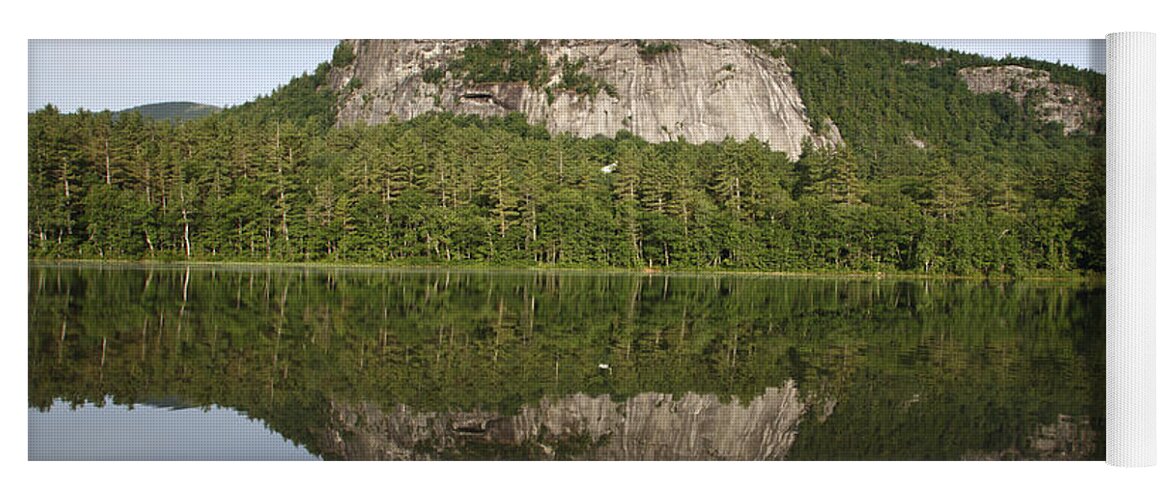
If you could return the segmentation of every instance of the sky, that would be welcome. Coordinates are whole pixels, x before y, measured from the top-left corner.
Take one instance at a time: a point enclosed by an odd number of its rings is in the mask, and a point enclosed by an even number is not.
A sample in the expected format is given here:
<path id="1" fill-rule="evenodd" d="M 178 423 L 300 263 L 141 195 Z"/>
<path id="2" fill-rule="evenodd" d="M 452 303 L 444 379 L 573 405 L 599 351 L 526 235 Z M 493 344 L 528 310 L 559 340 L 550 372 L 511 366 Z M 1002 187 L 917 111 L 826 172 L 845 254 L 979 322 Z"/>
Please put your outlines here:
<path id="1" fill-rule="evenodd" d="M 1104 38 L 1091 40 L 1018 39 L 1014 40 L 943 40 L 933 39 L 911 40 L 942 48 L 983 55 L 999 59 L 1009 54 L 1016 56 L 1026 56 L 1033 59 L 1062 63 L 1085 69 L 1090 69 L 1104 74 L 1106 70 L 1106 47 Z"/>
<path id="2" fill-rule="evenodd" d="M 329 60 L 337 40 L 29 40 L 29 77 L 28 110 L 32 112 L 51 103 L 66 113 L 81 108 L 97 111 L 106 109 L 119 110 L 143 104 L 173 101 L 189 101 L 220 106 L 240 104 L 265 94 L 304 72 L 311 72 L 322 62 Z"/>
<path id="3" fill-rule="evenodd" d="M 220 106 L 241 104 L 266 93 L 304 72 L 312 72 L 318 64 L 329 59 L 337 40 L 29 40 L 28 112 L 32 112 L 50 103 L 66 113 L 82 108 L 96 111 L 124 109 L 144 104 L 173 101 L 188 101 Z M 1009 54 L 1062 63 L 1105 72 L 1105 40 L 913 40 L 936 46 L 999 58 Z"/>

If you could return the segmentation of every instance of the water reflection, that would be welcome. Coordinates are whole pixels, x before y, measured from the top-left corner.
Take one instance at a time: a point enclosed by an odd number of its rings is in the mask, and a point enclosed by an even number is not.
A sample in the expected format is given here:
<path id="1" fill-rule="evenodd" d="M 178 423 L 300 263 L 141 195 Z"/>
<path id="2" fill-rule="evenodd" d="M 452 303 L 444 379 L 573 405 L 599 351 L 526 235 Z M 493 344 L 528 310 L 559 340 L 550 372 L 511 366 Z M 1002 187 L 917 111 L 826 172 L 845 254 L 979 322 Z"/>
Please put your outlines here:
<path id="1" fill-rule="evenodd" d="M 98 405 L 91 403 L 72 405 L 59 399 L 46 409 L 29 409 L 29 460 L 312 460 L 317 458 L 303 447 L 289 441 L 266 427 L 263 422 L 251 419 L 235 410 L 213 406 L 205 409 L 188 407 L 160 401 L 159 406 L 148 404 L 131 406 L 115 404 L 110 397 Z"/>
<path id="2" fill-rule="evenodd" d="M 631 275 L 622 273 L 401 271 L 272 267 L 32 265 L 29 272 L 29 406 L 50 408 L 55 400 L 141 402 L 174 396 L 193 405 L 237 408 L 314 453 L 328 459 L 507 458 L 666 459 L 1100 459 L 1104 457 L 1105 300 L 1102 288 L 1064 284 L 810 279 L 740 276 Z"/>
<path id="3" fill-rule="evenodd" d="M 482 411 L 460 412 L 436 412 L 416 411 L 401 405 L 387 412 L 368 404 L 357 405 L 331 404 L 332 425 L 328 434 L 319 436 L 322 451 L 332 457 L 363 460 L 472 459 L 565 459 L 642 460 L 760 460 L 784 458 L 796 437 L 797 425 L 806 408 L 792 380 L 782 388 L 771 388 L 744 404 L 736 400 L 722 404 L 715 395 L 686 394 L 677 398 L 669 394 L 641 393 L 618 403 L 606 395 L 576 394 L 556 399 L 544 398 L 538 404 L 522 406 L 514 415 Z"/>

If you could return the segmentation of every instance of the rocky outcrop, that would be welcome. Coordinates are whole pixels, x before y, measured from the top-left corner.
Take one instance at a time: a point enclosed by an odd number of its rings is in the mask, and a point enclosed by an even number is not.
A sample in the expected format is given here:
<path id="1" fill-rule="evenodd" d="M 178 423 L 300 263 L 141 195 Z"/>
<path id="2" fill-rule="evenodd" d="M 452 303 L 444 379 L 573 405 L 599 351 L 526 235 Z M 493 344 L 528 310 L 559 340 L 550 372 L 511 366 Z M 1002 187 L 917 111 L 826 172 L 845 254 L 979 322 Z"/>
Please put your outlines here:
<path id="1" fill-rule="evenodd" d="M 351 42 L 356 57 L 348 66 L 331 69 L 330 84 L 340 95 L 338 124 L 381 123 L 391 118 L 406 120 L 434 110 L 496 117 L 513 112 L 524 113 L 531 123 L 543 123 L 553 133 L 567 132 L 580 137 L 611 136 L 624 129 L 655 143 L 682 138 L 694 143 L 724 140 L 727 136 L 742 141 L 751 135 L 796 158 L 806 137 L 819 145 L 837 144 L 842 139 L 832 122 L 824 124 L 821 135 L 814 133 L 786 62 L 738 40 L 672 41 L 673 49 L 648 57 L 634 40 L 543 40 L 538 44 L 550 67 L 547 82 L 465 82 L 443 71 L 475 40 L 360 40 Z M 584 95 L 558 85 L 566 73 L 561 57 L 570 62 L 581 62 L 580 72 L 610 85 L 613 91 Z"/>
<path id="2" fill-rule="evenodd" d="M 678 398 L 668 394 L 644 393 L 616 403 L 608 396 L 571 395 L 560 399 L 543 399 L 538 405 L 522 407 L 515 415 L 507 416 L 489 412 L 419 412 L 401 405 L 389 412 L 367 404 L 331 403 L 331 429 L 319 433 L 316 449 L 326 457 L 356 460 L 411 460 L 445 458 L 464 448 L 489 446 L 531 451 L 535 455 L 522 458 L 565 458 L 607 460 L 763 460 L 784 458 L 796 438 L 797 425 L 807 407 L 800 399 L 795 385 L 791 380 L 782 388 L 770 388 L 746 404 L 734 400 L 722 404 L 715 395 L 686 394 Z M 577 443 L 567 449 L 566 443 Z"/>
<path id="3" fill-rule="evenodd" d="M 1095 455 L 1098 449 L 1097 443 L 1099 434 L 1092 426 L 1088 416 L 1077 417 L 1059 414 L 1055 423 L 1037 425 L 1033 433 L 1025 439 L 1025 449 L 1019 449 L 1015 447 L 996 451 L 969 451 L 962 456 L 966 460 L 1085 460 Z"/>
<path id="4" fill-rule="evenodd" d="M 1005 93 L 1014 99 L 1018 104 L 1025 105 L 1027 99 L 1031 106 L 1031 110 L 1040 121 L 1055 121 L 1061 123 L 1065 134 L 1080 130 L 1102 118 L 1102 103 L 1090 95 L 1085 89 L 1073 85 L 1050 82 L 1050 72 L 1013 65 L 1003 66 L 973 67 L 960 69 L 957 73 L 966 83 L 969 90 L 977 94 L 988 93 Z"/>

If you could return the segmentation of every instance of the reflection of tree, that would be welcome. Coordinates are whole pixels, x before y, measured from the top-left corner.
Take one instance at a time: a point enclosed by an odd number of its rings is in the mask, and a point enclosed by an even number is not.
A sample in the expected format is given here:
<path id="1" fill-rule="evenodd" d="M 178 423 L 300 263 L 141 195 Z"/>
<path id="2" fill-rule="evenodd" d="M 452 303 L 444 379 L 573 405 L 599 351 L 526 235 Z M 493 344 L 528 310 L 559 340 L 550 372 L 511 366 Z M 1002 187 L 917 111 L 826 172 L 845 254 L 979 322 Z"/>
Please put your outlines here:
<path id="1" fill-rule="evenodd" d="M 721 402 L 749 402 L 793 379 L 815 418 L 805 420 L 789 458 L 958 458 L 969 450 L 1023 449 L 1046 414 L 1090 415 L 1089 429 L 1104 429 L 1104 297 L 1101 290 L 1049 284 L 984 284 L 972 282 L 919 282 L 601 273 L 507 273 L 351 270 L 296 268 L 33 266 L 29 275 L 29 406 L 47 407 L 53 399 L 100 401 L 108 394 L 121 404 L 170 395 L 194 404 L 230 406 L 265 421 L 286 436 L 312 446 L 321 430 L 330 428 L 331 401 L 338 405 L 369 405 L 385 414 L 404 404 L 415 412 L 490 412 L 504 417 L 576 394 L 607 395 L 615 405 L 651 392 L 677 400 L 687 393 L 715 395 Z M 1104 454 L 1103 433 L 1098 433 L 1091 457 Z M 599 362 L 611 363 L 612 371 L 598 370 Z"/>

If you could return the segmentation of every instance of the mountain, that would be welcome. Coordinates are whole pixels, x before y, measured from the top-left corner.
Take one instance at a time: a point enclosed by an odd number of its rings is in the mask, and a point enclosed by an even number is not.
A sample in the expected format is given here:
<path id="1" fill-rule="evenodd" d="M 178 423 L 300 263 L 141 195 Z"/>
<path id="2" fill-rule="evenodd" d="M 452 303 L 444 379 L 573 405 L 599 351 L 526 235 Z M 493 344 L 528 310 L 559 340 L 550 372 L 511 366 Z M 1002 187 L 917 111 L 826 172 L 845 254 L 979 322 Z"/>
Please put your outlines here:
<path id="1" fill-rule="evenodd" d="M 1066 135 L 1096 126 L 1102 115 L 1104 76 L 1032 60 L 996 60 L 909 43 L 875 40 L 780 41 L 702 40 L 345 40 L 339 45 L 326 80 L 337 96 L 336 122 L 341 125 L 409 120 L 430 112 L 449 112 L 493 118 L 521 112 L 530 123 L 585 138 L 599 134 L 613 138 L 622 129 L 653 143 L 683 139 L 693 143 L 717 142 L 729 137 L 741 141 L 753 136 L 796 159 L 806 138 L 816 147 L 844 142 L 837 123 L 857 119 L 864 128 L 901 129 L 899 138 L 868 147 L 914 146 L 919 149 L 948 140 L 939 136 L 950 131 L 962 136 L 986 117 L 1000 118 L 996 99 L 971 99 L 981 93 L 1012 97 L 1024 114 L 1040 123 L 1057 122 Z M 870 142 L 869 132 L 857 131 L 858 137 L 844 137 L 846 142 Z M 967 122 L 940 123 L 950 117 Z"/>
<path id="2" fill-rule="evenodd" d="M 653 143 L 684 139 L 693 143 L 720 141 L 727 137 L 742 141 L 752 136 L 796 158 L 806 137 L 816 145 L 832 144 L 841 140 L 830 120 L 815 134 L 785 61 L 739 40 L 684 40 L 649 42 L 630 40 L 545 40 L 532 42 L 447 40 L 357 40 L 345 42 L 355 55 L 330 73 L 330 85 L 339 95 L 338 122 L 343 125 L 361 122 L 376 124 L 393 117 L 404 121 L 435 110 L 489 117 L 521 112 L 534 124 L 544 124 L 551 133 L 568 132 L 579 137 L 612 136 L 624 129 Z"/>
<path id="3" fill-rule="evenodd" d="M 418 264 L 861 272 L 1017 276 L 1099 272 L 1105 269 L 1105 75 L 1023 58 L 994 59 L 905 42 L 878 40 L 396 40 L 339 42 L 330 61 L 253 101 L 174 127 L 151 120 L 113 120 L 108 113 L 62 114 L 50 107 L 29 115 L 29 254 L 48 257 L 159 258 L 362 262 Z"/>
<path id="4" fill-rule="evenodd" d="M 114 113 L 115 117 L 121 114 L 137 112 L 144 117 L 162 121 L 166 120 L 178 122 L 193 120 L 207 116 L 221 110 L 221 108 L 215 106 L 190 102 L 165 102 L 138 106 L 122 110 Z"/>

